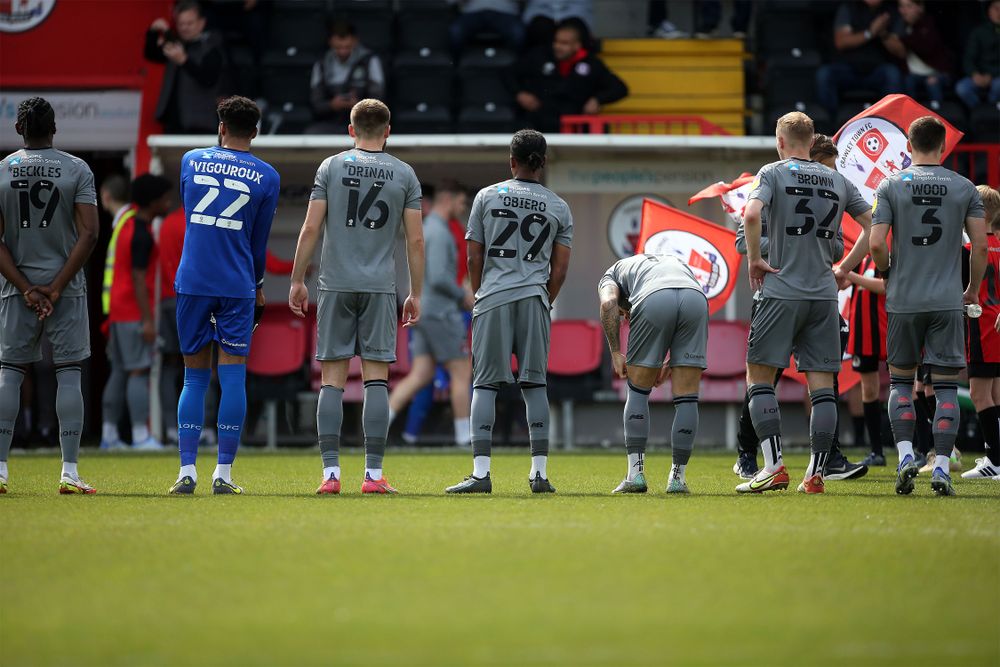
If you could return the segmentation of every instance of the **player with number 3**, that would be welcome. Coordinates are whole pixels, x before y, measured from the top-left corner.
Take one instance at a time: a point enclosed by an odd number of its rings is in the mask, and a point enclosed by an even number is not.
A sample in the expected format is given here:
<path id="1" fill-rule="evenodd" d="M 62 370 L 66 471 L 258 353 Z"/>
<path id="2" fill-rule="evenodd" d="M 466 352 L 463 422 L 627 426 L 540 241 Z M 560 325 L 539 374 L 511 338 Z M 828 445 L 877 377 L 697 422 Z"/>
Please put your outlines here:
<path id="1" fill-rule="evenodd" d="M 182 159 L 180 192 L 187 218 L 183 250 L 175 281 L 178 333 L 185 364 L 184 384 L 178 406 L 178 435 L 182 468 L 170 494 L 193 494 L 197 481 L 195 462 L 204 419 L 204 401 L 211 374 L 213 344 L 218 347 L 218 377 L 222 392 L 218 413 L 218 463 L 213 476 L 213 494 L 240 494 L 244 491 L 232 481 L 231 468 L 236 455 L 246 411 L 246 359 L 249 352 L 252 331 L 265 303 L 262 290 L 268 237 L 278 201 L 279 175 L 269 164 L 250 154 L 251 141 L 256 135 L 261 112 L 252 100 L 236 96 L 219 103 L 219 146 L 190 150 Z"/>

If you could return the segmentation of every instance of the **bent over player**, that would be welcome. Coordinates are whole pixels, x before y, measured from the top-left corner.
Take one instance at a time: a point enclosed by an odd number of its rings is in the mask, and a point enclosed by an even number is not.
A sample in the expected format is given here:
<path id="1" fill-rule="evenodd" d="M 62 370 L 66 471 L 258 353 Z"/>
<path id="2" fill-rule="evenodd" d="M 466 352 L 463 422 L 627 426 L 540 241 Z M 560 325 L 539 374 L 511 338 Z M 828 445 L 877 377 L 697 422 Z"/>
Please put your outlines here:
<path id="1" fill-rule="evenodd" d="M 420 184 L 411 166 L 383 151 L 390 132 L 390 111 L 383 102 L 366 98 L 353 106 L 349 131 L 356 147 L 326 159 L 318 169 L 295 255 L 289 299 L 292 312 L 303 318 L 308 308 L 308 291 L 303 280 L 321 234 L 323 238 L 319 283 L 317 358 L 322 365 L 322 384 L 317 409 L 318 438 L 323 462 L 323 480 L 317 494 L 339 494 L 340 486 L 339 450 L 343 412 L 343 394 L 352 357 L 361 356 L 364 386 L 363 423 L 366 463 L 361 493 L 397 493 L 383 475 L 383 461 L 389 424 L 388 380 L 389 364 L 395 361 L 397 322 L 394 253 L 396 236 L 403 223 L 411 291 L 403 306 L 404 326 L 411 326 L 419 321 L 424 268 L 424 251 Z"/>
<path id="2" fill-rule="evenodd" d="M 800 112 L 792 112 L 779 118 L 775 137 L 780 160 L 762 168 L 754 182 L 744 214 L 751 288 L 760 290 L 761 300 L 752 317 L 747 353 L 747 366 L 751 418 L 764 454 L 765 466 L 735 490 L 746 494 L 786 488 L 790 481 L 781 456 L 781 420 L 773 384 L 777 368 L 787 368 L 790 352 L 795 351 L 797 369 L 806 374 L 812 408 L 810 419 L 811 459 L 799 492 L 821 493 L 825 490 L 823 474 L 838 422 L 834 377 L 841 367 L 840 320 L 837 305 L 838 286 L 832 270 L 837 236 L 844 210 L 858 221 L 863 230 L 843 264 L 854 267 L 866 253 L 871 210 L 856 188 L 841 174 L 809 159 L 814 132 L 812 119 Z M 765 261 L 760 254 L 761 210 L 769 210 L 769 258 Z"/>
<path id="3" fill-rule="evenodd" d="M 467 230 L 469 275 L 475 295 L 473 314 L 473 393 L 471 419 L 474 472 L 462 482 L 448 488 L 447 493 L 491 493 L 490 460 L 496 396 L 499 386 L 515 382 L 511 367 L 511 354 L 517 357 L 519 383 L 526 408 L 531 451 L 529 485 L 533 493 L 556 492 L 547 477 L 549 409 L 546 387 L 550 326 L 550 309 L 563 284 L 570 260 L 573 224 L 568 204 L 538 182 L 546 159 L 546 139 L 534 129 L 515 132 L 510 145 L 511 179 L 483 188 L 474 200 Z"/>
<path id="4" fill-rule="evenodd" d="M 232 481 L 231 469 L 237 452 L 246 411 L 246 363 L 254 324 L 265 304 L 262 290 L 267 242 L 278 200 L 279 176 L 270 165 L 249 153 L 260 117 L 258 106 L 247 98 L 235 96 L 219 103 L 219 146 L 191 150 L 182 159 L 180 193 L 187 220 L 181 257 L 175 278 L 177 330 L 185 366 L 184 384 L 178 403 L 178 436 L 181 465 L 178 480 L 169 491 L 175 494 L 193 494 L 197 482 L 196 455 L 204 420 L 205 395 L 210 381 L 213 342 L 218 348 L 218 376 L 221 393 L 218 412 L 218 459 L 212 486 L 214 494 L 241 494 L 244 490 Z"/>
<path id="5" fill-rule="evenodd" d="M 84 161 L 52 147 L 56 129 L 54 109 L 40 96 L 23 100 L 18 106 L 15 127 L 25 146 L 0 161 L 0 271 L 4 278 L 0 300 L 0 493 L 7 493 L 7 462 L 20 402 L 20 390 L 27 365 L 41 360 L 41 337 L 44 333 L 52 346 L 57 382 L 55 402 L 63 464 L 58 492 L 92 494 L 97 491 L 78 476 L 77 464 L 84 416 L 80 363 L 91 356 L 85 278 L 82 270 L 98 239 L 97 203 L 93 174 Z"/>
<path id="6" fill-rule="evenodd" d="M 913 385 L 917 365 L 923 363 L 930 371 L 937 402 L 932 429 L 936 457 L 930 486 L 937 495 L 956 495 L 949 474 L 949 460 L 960 423 L 956 380 L 965 363 L 962 304 L 977 304 L 986 261 L 986 240 L 983 202 L 972 182 L 940 165 L 945 150 L 946 128 L 937 118 L 927 115 L 912 122 L 908 130 L 908 149 L 912 155 L 912 166 L 880 182 L 875 195 L 871 252 L 879 270 L 886 274 L 887 352 L 890 375 L 889 417 L 899 456 L 896 493 L 911 494 L 918 469 L 914 459 L 912 442 L 915 424 Z M 971 240 L 970 283 L 963 295 L 961 263 L 963 227 Z M 892 232 L 891 251 L 886 237 Z"/>
<path id="7" fill-rule="evenodd" d="M 628 381 L 628 393 L 624 410 L 624 427 L 628 464 L 627 476 L 612 493 L 646 493 L 647 487 L 644 472 L 644 455 L 649 433 L 649 395 L 653 387 L 662 383 L 670 371 L 675 413 L 671 432 L 672 464 L 666 493 L 688 493 L 685 470 L 692 451 L 698 425 L 698 397 L 701 375 L 706 366 L 709 315 L 707 298 L 689 267 L 675 256 L 660 256 L 646 254 L 620 260 L 606 272 L 599 285 L 601 321 L 610 348 L 615 375 Z M 630 326 L 627 357 L 622 354 L 619 335 L 621 314 L 629 319 Z M 669 360 L 664 360 L 669 350 Z"/>

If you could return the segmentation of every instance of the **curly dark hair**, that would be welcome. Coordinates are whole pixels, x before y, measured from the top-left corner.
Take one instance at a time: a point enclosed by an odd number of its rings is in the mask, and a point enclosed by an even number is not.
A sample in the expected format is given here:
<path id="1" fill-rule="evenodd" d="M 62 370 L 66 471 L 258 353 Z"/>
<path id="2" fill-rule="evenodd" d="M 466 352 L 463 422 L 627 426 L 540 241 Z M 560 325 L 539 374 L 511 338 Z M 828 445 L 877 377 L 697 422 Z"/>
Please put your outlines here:
<path id="1" fill-rule="evenodd" d="M 837 158 L 839 154 L 837 148 L 830 138 L 826 135 L 821 133 L 815 133 L 813 144 L 810 150 L 810 159 L 818 161 L 830 157 Z"/>
<path id="2" fill-rule="evenodd" d="M 547 145 L 544 135 L 536 130 L 522 129 L 514 134 L 510 146 L 511 155 L 518 163 L 526 166 L 535 171 L 541 169 L 545 164 Z"/>
<path id="3" fill-rule="evenodd" d="M 226 126 L 227 132 L 236 137 L 245 138 L 251 137 L 259 122 L 261 117 L 260 109 L 254 101 L 242 96 L 232 96 L 221 101 L 217 107 L 217 111 L 220 121 Z"/>
<path id="4" fill-rule="evenodd" d="M 54 134 L 56 129 L 54 109 L 48 101 L 40 97 L 33 97 L 24 100 L 18 105 L 16 124 L 19 133 L 26 139 L 42 139 Z"/>

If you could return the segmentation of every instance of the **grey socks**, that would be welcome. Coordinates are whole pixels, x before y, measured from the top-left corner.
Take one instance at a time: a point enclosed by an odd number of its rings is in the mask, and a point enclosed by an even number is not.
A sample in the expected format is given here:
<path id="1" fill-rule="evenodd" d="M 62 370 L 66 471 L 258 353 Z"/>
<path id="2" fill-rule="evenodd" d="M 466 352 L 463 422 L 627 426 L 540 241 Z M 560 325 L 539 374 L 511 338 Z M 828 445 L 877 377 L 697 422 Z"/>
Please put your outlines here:
<path id="1" fill-rule="evenodd" d="M 134 425 L 146 425 L 149 420 L 149 375 L 146 373 L 130 374 L 127 381 L 127 401 L 131 423 Z"/>
<path id="2" fill-rule="evenodd" d="M 522 386 L 521 391 L 525 406 L 529 432 L 531 456 L 547 456 L 549 449 L 549 419 L 550 417 L 546 386 Z"/>
<path id="3" fill-rule="evenodd" d="M 84 405 L 81 387 L 81 368 L 77 366 L 64 366 L 56 369 L 57 388 L 56 397 L 56 413 L 59 425 L 60 444 L 63 461 L 67 463 L 76 463 L 78 459 L 84 416 Z"/>
<path id="4" fill-rule="evenodd" d="M 322 385 L 317 405 L 317 425 L 319 445 L 324 468 L 329 467 L 339 466 L 339 449 L 343 416 L 343 398 L 344 390 L 330 385 Z"/>
<path id="5" fill-rule="evenodd" d="M 650 429 L 649 424 L 649 397 L 651 390 L 637 388 L 629 382 L 623 418 L 626 450 L 628 454 L 641 454 L 645 452 Z"/>
<path id="6" fill-rule="evenodd" d="M 364 399 L 362 417 L 366 458 L 366 469 L 381 469 L 385 451 L 389 424 L 388 384 L 386 380 L 371 380 L 364 382 Z"/>
<path id="7" fill-rule="evenodd" d="M 19 368 L 5 365 L 0 368 L 0 461 L 7 461 L 8 459 L 20 402 L 20 389 L 25 373 Z"/>
<path id="8" fill-rule="evenodd" d="M 937 400 L 932 429 L 935 452 L 938 456 L 951 456 L 959 426 L 960 414 L 957 393 L 957 383 L 953 381 L 934 381 L 933 386 Z"/>
<path id="9" fill-rule="evenodd" d="M 694 439 L 697 432 L 699 419 L 698 402 L 698 394 L 688 394 L 674 397 L 673 402 L 675 413 L 671 432 L 672 462 L 676 465 L 687 465 L 694 446 Z"/>
<path id="10" fill-rule="evenodd" d="M 811 451 L 815 453 L 827 453 L 831 450 L 837 425 L 838 410 L 836 396 L 832 388 L 824 388 L 811 392 L 810 397 L 812 408 L 810 420 L 810 439 Z"/>
<path id="11" fill-rule="evenodd" d="M 912 396 L 914 379 L 890 375 L 889 413 L 891 428 L 895 443 L 905 442 L 912 442 L 915 428 L 915 410 Z M 948 452 L 950 456 L 950 447 Z"/>
<path id="12" fill-rule="evenodd" d="M 102 397 L 102 418 L 105 423 L 112 423 L 116 425 L 121 421 L 121 412 L 125 399 L 128 377 L 124 370 L 112 365 L 110 374 L 105 385 Z"/>
<path id="13" fill-rule="evenodd" d="M 750 399 L 749 403 L 751 418 L 758 440 L 763 441 L 774 436 L 780 436 L 781 425 L 780 420 L 780 414 L 773 385 L 767 384 L 755 384 L 750 387 L 748 392 Z"/>
<path id="14" fill-rule="evenodd" d="M 470 418 L 472 430 L 471 437 L 474 457 L 485 456 L 491 456 L 492 431 L 495 419 L 495 405 L 497 390 L 492 387 L 474 387 L 473 392 Z"/>

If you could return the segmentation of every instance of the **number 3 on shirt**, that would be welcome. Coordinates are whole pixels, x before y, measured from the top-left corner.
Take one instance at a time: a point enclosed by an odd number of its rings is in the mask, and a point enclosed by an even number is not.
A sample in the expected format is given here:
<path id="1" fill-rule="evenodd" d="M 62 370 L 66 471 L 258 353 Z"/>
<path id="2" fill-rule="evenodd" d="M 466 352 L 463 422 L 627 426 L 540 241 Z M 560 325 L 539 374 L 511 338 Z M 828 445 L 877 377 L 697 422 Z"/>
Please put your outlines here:
<path id="1" fill-rule="evenodd" d="M 231 230 L 238 231 L 243 228 L 243 220 L 231 218 L 244 207 L 251 199 L 249 186 L 242 182 L 227 178 L 223 179 L 223 186 L 228 190 L 238 193 L 235 199 L 217 216 L 203 214 L 207 208 L 220 195 L 220 184 L 217 178 L 200 174 L 194 176 L 195 184 L 210 186 L 204 196 L 195 206 L 190 217 L 190 221 L 195 224 L 212 225 Z"/>

